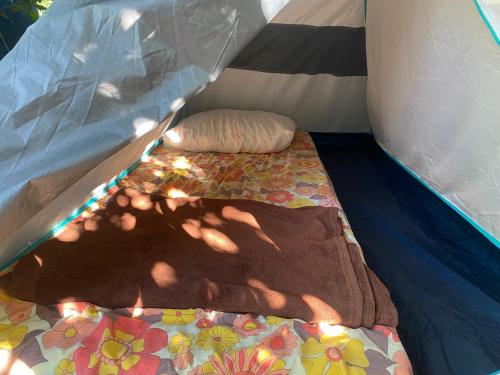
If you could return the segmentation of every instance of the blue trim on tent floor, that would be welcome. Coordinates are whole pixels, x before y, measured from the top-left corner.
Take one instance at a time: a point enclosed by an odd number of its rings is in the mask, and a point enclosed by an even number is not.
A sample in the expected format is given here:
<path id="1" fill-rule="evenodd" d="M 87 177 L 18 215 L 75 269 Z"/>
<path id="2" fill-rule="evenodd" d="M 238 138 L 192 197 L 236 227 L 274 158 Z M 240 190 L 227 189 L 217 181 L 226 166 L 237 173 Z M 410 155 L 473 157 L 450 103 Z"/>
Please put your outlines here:
<path id="1" fill-rule="evenodd" d="M 312 135 L 322 160 L 335 185 L 336 190 L 355 234 L 363 249 L 367 262 L 389 289 L 399 312 L 399 333 L 417 374 L 433 375 L 452 374 L 492 374 L 500 365 L 500 250 L 447 205 L 388 156 L 375 142 L 372 136 L 364 134 L 316 134 Z"/>

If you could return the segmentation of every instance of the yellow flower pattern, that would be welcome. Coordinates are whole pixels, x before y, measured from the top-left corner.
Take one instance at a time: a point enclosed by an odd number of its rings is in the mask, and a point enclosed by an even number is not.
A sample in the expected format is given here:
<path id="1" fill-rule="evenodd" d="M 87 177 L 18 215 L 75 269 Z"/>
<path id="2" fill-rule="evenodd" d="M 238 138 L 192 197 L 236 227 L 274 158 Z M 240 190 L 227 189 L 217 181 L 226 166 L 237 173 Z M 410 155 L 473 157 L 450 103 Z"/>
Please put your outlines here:
<path id="1" fill-rule="evenodd" d="M 309 199 L 303 198 L 297 198 L 289 202 L 287 206 L 290 208 L 298 208 L 303 207 L 314 206 L 315 204 L 314 202 Z"/>
<path id="2" fill-rule="evenodd" d="M 267 323 L 271 325 L 276 325 L 276 326 L 281 324 L 287 320 L 284 318 L 279 317 L 275 316 L 268 316 L 266 319 Z"/>
<path id="3" fill-rule="evenodd" d="M 233 348 L 240 340 L 240 339 L 233 329 L 225 326 L 215 326 L 208 329 L 204 329 L 199 333 L 196 344 L 201 348 L 206 351 L 214 351 L 217 353 L 221 353 L 226 350 Z"/>
<path id="4" fill-rule="evenodd" d="M 94 306 L 88 305 L 87 305 L 84 310 L 88 318 L 92 319 L 96 319 L 98 316 L 98 311 Z"/>
<path id="5" fill-rule="evenodd" d="M 75 364 L 72 360 L 64 359 L 58 363 L 58 364 L 54 371 L 54 375 L 71 375 L 75 374 L 76 368 Z"/>
<path id="6" fill-rule="evenodd" d="M 0 324 L 0 349 L 12 350 L 16 348 L 20 345 L 24 338 L 28 330 L 28 327 L 23 325 L 12 325 Z"/>
<path id="7" fill-rule="evenodd" d="M 192 323 L 196 317 L 196 310 L 192 309 L 183 310 L 169 309 L 165 309 L 163 312 L 162 322 L 167 325 L 184 325 Z"/>
<path id="8" fill-rule="evenodd" d="M 183 348 L 188 348 L 192 346 L 192 336 L 187 335 L 183 333 L 179 333 L 171 338 L 168 348 L 169 352 L 174 353 L 182 352 Z"/>
<path id="9" fill-rule="evenodd" d="M 342 375 L 366 375 L 365 369 L 369 364 L 368 360 L 365 354 L 362 341 L 358 339 L 352 339 L 346 333 L 335 336 L 322 335 L 319 342 L 313 337 L 308 338 L 306 342 L 302 345 L 302 353 L 301 360 L 307 374 Z"/>
<path id="10" fill-rule="evenodd" d="M 220 375 L 231 375 L 235 374 L 256 375 L 285 375 L 289 372 L 285 367 L 285 362 L 273 356 L 269 353 L 261 350 L 255 347 L 250 347 L 237 350 L 233 350 L 221 353 L 214 353 L 209 360 L 200 366 L 200 370 L 201 374 Z"/>

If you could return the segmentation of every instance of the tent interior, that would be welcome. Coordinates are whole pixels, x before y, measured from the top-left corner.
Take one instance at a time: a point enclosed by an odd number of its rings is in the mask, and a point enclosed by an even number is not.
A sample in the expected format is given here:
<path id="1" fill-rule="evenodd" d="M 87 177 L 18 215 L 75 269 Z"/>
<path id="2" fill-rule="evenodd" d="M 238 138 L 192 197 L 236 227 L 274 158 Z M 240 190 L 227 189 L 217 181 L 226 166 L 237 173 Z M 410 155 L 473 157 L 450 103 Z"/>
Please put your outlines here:
<path id="1" fill-rule="evenodd" d="M 362 249 L 361 257 L 387 288 L 399 315 L 399 325 L 351 326 L 314 324 L 299 318 L 241 314 L 237 311 L 209 312 L 181 306 L 163 306 L 162 312 L 145 308 L 113 310 L 70 302 L 53 307 L 0 294 L 0 354 L 0 370 L 16 374 L 80 373 L 91 374 L 235 374 L 242 370 L 252 374 L 492 374 L 500 370 L 500 105 L 500 5 L 485 0 L 395 1 L 335 0 L 185 0 L 172 2 L 159 0 L 56 0 L 42 17 L 28 28 L 15 47 L 0 62 L 0 187 L 0 262 L 4 278 L 48 243 L 103 208 L 109 197 L 124 188 L 145 193 L 166 191 L 175 185 L 166 165 L 174 156 L 204 174 L 209 163 L 227 175 L 237 162 L 248 166 L 229 186 L 203 185 L 206 198 L 234 198 L 276 203 L 291 208 L 328 205 L 338 208 L 347 243 Z M 222 109 L 270 112 L 293 119 L 298 129 L 289 149 L 267 156 L 277 168 L 261 170 L 253 154 L 189 153 L 169 149 L 162 142 L 162 135 L 196 114 Z M 119 331 L 136 333 L 121 336 L 123 351 L 114 360 L 97 355 L 107 342 L 94 332 L 116 338 Z M 264 185 L 249 193 L 252 179 L 277 177 L 290 167 L 290 187 Z M 276 352 L 271 345 L 278 336 L 289 347 Z M 194 191 L 205 182 L 195 170 Z M 78 339 L 62 342 L 70 327 Z M 333 190 L 321 193 L 315 189 L 333 184 Z M 263 358 L 263 346 L 277 356 Z M 248 332 L 243 330 L 246 318 L 253 328 Z"/>

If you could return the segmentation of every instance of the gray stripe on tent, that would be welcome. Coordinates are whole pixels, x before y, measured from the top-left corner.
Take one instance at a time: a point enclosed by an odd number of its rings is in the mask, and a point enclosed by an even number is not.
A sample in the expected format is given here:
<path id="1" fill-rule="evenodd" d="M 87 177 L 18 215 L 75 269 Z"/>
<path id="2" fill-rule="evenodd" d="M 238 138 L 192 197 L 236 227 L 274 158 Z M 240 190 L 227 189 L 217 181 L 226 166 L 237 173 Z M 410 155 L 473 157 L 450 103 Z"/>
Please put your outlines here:
<path id="1" fill-rule="evenodd" d="M 365 27 L 356 28 L 341 26 L 320 26 L 281 24 L 272 23 L 267 25 L 233 61 L 228 67 L 271 73 L 298 74 L 329 74 L 337 76 L 365 76 L 367 72 L 365 41 Z"/>

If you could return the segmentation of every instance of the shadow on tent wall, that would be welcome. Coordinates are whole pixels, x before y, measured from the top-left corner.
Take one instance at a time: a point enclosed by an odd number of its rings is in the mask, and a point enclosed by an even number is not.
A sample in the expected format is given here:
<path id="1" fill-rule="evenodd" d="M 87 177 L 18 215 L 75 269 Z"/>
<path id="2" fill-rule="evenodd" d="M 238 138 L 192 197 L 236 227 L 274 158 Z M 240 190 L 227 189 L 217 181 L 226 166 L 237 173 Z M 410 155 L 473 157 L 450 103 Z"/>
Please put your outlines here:
<path id="1" fill-rule="evenodd" d="M 500 250 L 429 190 L 416 180 L 386 154 L 369 135 L 333 134 L 314 134 L 313 138 L 327 170 L 335 184 L 335 188 L 355 234 L 363 249 L 367 262 L 387 286 L 398 309 L 400 320 L 398 330 L 417 374 L 433 375 L 466 373 L 471 374 L 491 374 L 500 367 L 500 290 Z"/>

